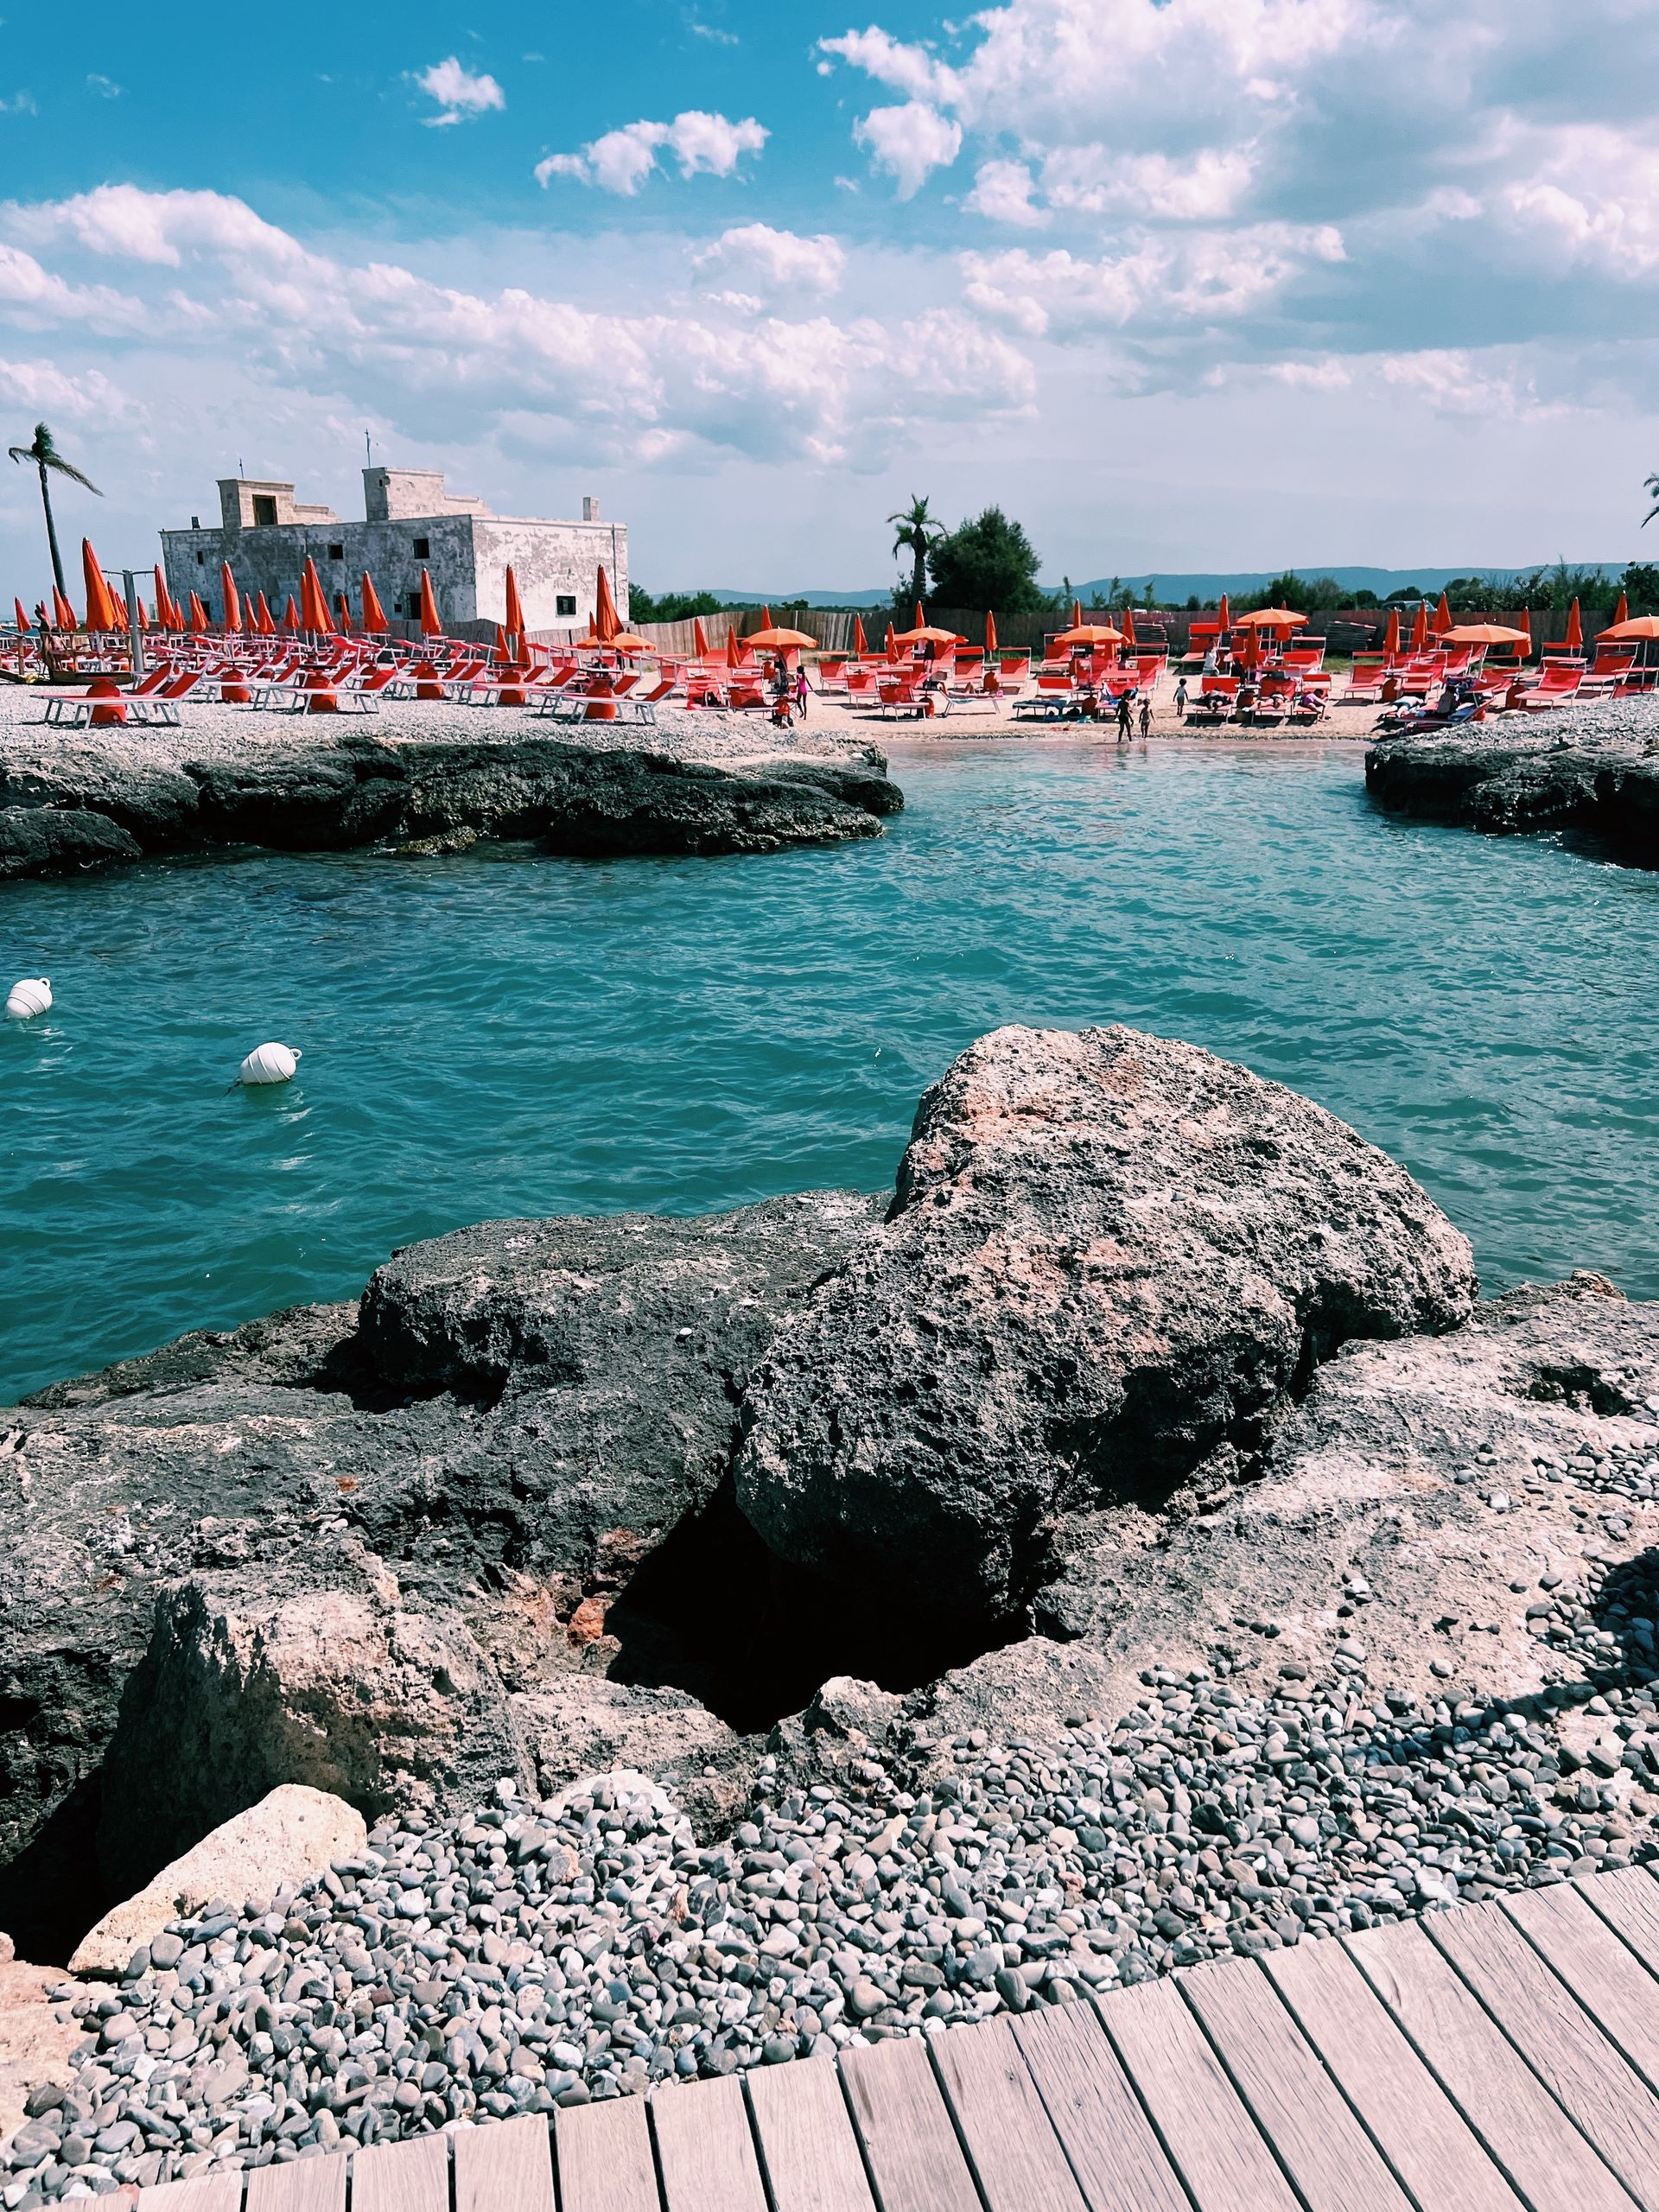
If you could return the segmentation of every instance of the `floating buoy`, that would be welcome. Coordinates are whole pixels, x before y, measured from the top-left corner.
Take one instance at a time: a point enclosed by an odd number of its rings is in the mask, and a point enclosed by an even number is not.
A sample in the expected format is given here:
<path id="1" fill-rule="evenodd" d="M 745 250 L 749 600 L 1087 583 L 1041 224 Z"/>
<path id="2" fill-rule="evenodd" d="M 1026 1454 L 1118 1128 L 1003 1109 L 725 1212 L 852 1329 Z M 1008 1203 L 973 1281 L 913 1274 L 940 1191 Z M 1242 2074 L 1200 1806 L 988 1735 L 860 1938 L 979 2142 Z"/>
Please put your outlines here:
<path id="1" fill-rule="evenodd" d="M 54 1003 L 48 978 L 22 978 L 14 984 L 6 999 L 4 1009 L 5 1017 L 10 1020 L 27 1020 L 48 1011 Z"/>
<path id="2" fill-rule="evenodd" d="M 246 1086 L 265 1085 L 287 1082 L 295 1076 L 301 1052 L 279 1042 L 268 1042 L 250 1053 L 241 1064 L 237 1082 Z"/>

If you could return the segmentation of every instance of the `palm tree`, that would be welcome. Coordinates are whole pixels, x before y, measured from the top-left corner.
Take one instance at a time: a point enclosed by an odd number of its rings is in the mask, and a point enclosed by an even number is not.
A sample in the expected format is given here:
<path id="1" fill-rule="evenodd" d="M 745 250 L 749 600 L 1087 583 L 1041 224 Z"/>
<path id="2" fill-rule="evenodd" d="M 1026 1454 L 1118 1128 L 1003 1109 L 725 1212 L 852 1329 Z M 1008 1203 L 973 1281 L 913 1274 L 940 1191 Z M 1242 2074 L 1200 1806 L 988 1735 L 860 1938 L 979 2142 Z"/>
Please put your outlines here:
<path id="1" fill-rule="evenodd" d="M 907 550 L 912 555 L 913 566 L 912 595 L 918 602 L 925 598 L 927 558 L 933 545 L 946 534 L 944 526 L 930 514 L 928 499 L 913 495 L 908 510 L 888 516 L 889 522 L 898 526 L 893 548 L 894 556 Z"/>
<path id="2" fill-rule="evenodd" d="M 55 531 L 48 485 L 48 471 L 60 474 L 102 497 L 99 488 L 57 452 L 49 428 L 43 423 L 36 424 L 30 445 L 9 448 L 10 457 L 16 462 L 33 461 L 37 467 L 54 580 L 60 594 L 66 592 L 65 576 Z"/>
<path id="3" fill-rule="evenodd" d="M 1659 472 L 1648 476 L 1645 481 L 1644 488 L 1649 497 L 1655 499 L 1656 505 L 1643 519 L 1643 526 L 1659 515 Z"/>

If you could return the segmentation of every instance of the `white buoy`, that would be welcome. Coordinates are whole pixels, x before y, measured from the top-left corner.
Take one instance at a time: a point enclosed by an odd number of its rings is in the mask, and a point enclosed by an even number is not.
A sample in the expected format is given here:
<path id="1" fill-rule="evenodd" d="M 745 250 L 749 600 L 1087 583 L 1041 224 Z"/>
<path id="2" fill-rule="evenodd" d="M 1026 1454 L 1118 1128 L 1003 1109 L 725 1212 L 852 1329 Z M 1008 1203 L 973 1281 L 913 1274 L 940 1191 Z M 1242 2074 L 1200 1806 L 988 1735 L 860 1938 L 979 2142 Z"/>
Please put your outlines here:
<path id="1" fill-rule="evenodd" d="M 49 1010 L 54 1002 L 48 978 L 22 978 L 14 984 L 5 1001 L 4 1013 L 6 1019 L 21 1020 L 32 1018 Z"/>
<path id="2" fill-rule="evenodd" d="M 279 1042 L 267 1042 L 250 1053 L 240 1065 L 238 1079 L 239 1084 L 249 1086 L 268 1085 L 290 1081 L 296 1073 L 301 1052 Z"/>

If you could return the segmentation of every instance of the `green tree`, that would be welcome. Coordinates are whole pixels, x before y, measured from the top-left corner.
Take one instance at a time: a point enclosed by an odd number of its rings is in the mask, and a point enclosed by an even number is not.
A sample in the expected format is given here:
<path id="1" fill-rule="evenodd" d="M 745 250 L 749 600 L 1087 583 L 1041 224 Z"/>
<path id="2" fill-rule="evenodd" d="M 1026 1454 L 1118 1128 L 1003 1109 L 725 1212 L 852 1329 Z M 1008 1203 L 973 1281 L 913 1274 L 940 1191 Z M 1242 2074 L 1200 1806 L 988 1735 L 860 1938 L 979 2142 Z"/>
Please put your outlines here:
<path id="1" fill-rule="evenodd" d="M 43 423 L 36 424 L 31 444 L 8 448 L 14 463 L 33 462 L 37 467 L 51 561 L 56 586 L 60 594 L 66 592 L 65 577 L 55 530 L 48 483 L 49 474 L 59 474 L 102 497 L 99 488 L 58 453 L 49 428 Z"/>
<path id="2" fill-rule="evenodd" d="M 925 598 L 927 566 L 934 546 L 945 536 L 944 525 L 931 515 L 927 498 L 913 494 L 909 509 L 889 516 L 887 520 L 897 527 L 893 550 L 895 556 L 908 550 L 912 566 L 910 597 L 918 602 Z"/>
<path id="3" fill-rule="evenodd" d="M 654 595 L 631 582 L 629 594 L 631 621 L 671 622 L 709 616 L 722 611 L 723 603 L 712 593 L 705 590 L 695 593 L 672 592 Z"/>
<path id="4" fill-rule="evenodd" d="M 1046 601 L 1035 581 L 1040 559 L 1021 525 L 993 505 L 937 541 L 929 557 L 935 599 L 949 607 L 1018 613 L 1037 611 Z"/>
<path id="5" fill-rule="evenodd" d="M 1248 595 L 1251 606 L 1280 607 L 1303 612 L 1333 609 L 1346 604 L 1348 594 L 1334 580 L 1325 575 L 1306 580 L 1294 571 L 1286 571 L 1271 580 L 1262 593 Z"/>
<path id="6" fill-rule="evenodd" d="M 1632 563 L 1628 565 L 1618 581 L 1618 588 L 1625 594 L 1632 613 L 1639 606 L 1649 608 L 1659 607 L 1659 565 Z"/>

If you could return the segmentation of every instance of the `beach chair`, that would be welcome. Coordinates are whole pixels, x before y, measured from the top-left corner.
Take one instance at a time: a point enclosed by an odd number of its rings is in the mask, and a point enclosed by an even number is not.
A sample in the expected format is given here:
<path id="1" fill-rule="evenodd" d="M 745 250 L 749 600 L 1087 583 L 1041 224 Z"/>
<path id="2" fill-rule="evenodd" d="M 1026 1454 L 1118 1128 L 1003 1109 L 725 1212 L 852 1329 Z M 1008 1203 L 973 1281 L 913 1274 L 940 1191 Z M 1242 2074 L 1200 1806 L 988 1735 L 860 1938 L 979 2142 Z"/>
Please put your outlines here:
<path id="1" fill-rule="evenodd" d="M 1582 664 L 1558 664 L 1546 665 L 1537 684 L 1522 695 L 1520 703 L 1525 709 L 1548 710 L 1560 707 L 1580 692 L 1585 674 Z"/>

